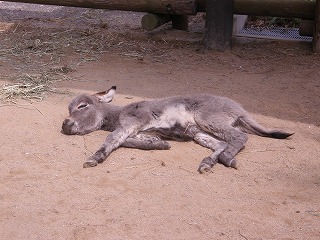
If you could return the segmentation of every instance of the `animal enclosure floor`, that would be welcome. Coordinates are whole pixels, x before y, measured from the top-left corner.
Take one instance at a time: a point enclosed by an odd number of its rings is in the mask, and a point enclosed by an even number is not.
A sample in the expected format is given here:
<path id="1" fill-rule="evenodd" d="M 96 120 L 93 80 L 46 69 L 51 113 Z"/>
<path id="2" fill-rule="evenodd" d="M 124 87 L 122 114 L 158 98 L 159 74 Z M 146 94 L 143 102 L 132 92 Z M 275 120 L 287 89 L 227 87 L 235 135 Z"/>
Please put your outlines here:
<path id="1" fill-rule="evenodd" d="M 205 51 L 202 42 L 204 21 L 201 15 L 190 19 L 190 32 L 173 31 L 168 25 L 151 33 L 144 32 L 140 27 L 141 13 L 135 13 L 55 7 L 47 8 L 22 7 L 18 4 L 0 2 L 0 58 L 0 69 L 1 85 L 24 83 L 23 88 L 27 89 L 27 80 L 33 80 L 53 93 L 35 92 L 37 97 L 44 97 L 43 102 L 35 99 L 17 100 L 15 104 L 4 101 L 0 102 L 0 239 L 217 239 L 320 239 L 320 229 L 320 55 L 311 53 L 311 43 L 300 42 L 235 40 L 232 49 L 223 53 Z M 67 107 L 72 97 L 81 92 L 95 92 L 105 90 L 117 84 L 118 94 L 113 101 L 121 105 L 140 100 L 179 94 L 206 93 L 227 96 L 242 104 L 262 124 L 271 128 L 279 128 L 296 134 L 284 141 L 250 135 L 245 148 L 237 157 L 240 169 L 234 170 L 216 164 L 211 173 L 201 175 L 196 171 L 200 161 L 209 155 L 210 151 L 193 143 L 171 142 L 172 148 L 166 151 L 145 151 L 122 148 L 111 154 L 105 162 L 94 168 L 82 169 L 83 162 L 100 147 L 108 132 L 100 131 L 83 136 L 66 136 L 60 132 L 63 119 L 68 115 Z"/>

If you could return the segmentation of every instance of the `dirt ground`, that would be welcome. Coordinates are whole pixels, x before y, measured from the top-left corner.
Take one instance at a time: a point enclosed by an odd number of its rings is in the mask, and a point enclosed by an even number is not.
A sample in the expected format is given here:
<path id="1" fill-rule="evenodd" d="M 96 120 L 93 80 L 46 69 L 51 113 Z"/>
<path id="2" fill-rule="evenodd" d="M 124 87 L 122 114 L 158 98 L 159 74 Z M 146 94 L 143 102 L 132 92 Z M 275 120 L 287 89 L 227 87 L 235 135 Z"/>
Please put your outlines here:
<path id="1" fill-rule="evenodd" d="M 17 100 L 16 105 L 4 101 L 0 102 L 0 239 L 227 239 L 320 239 L 320 55 L 311 53 L 311 44 L 303 42 L 261 41 L 246 39 L 234 39 L 233 49 L 225 52 L 205 51 L 202 43 L 204 24 L 201 15 L 190 20 L 190 32 L 173 31 L 168 25 L 151 33 L 144 32 L 140 26 L 141 13 L 133 13 L 56 7 L 32 6 L 0 2 L 0 84 L 16 82 L 23 74 L 38 74 L 54 78 L 52 85 L 60 91 L 68 90 L 69 94 L 47 93 L 43 101 L 31 100 Z M 121 105 L 142 99 L 202 92 L 231 97 L 240 103 L 267 127 L 284 129 L 296 134 L 286 140 L 277 140 L 250 135 L 246 147 L 237 157 L 239 165 L 239 170 L 229 169 L 217 164 L 209 174 L 199 174 L 196 169 L 201 160 L 210 154 L 209 150 L 192 143 L 171 142 L 172 148 L 166 151 L 145 151 L 122 148 L 111 154 L 105 162 L 94 168 L 82 169 L 83 162 L 99 148 L 108 132 L 99 131 L 83 136 L 66 136 L 60 132 L 63 119 L 68 115 L 67 106 L 73 96 L 80 92 L 94 92 L 108 89 L 112 85 L 118 86 L 118 94 L 113 103 Z M 60 70 L 53 73 L 52 69 Z"/>

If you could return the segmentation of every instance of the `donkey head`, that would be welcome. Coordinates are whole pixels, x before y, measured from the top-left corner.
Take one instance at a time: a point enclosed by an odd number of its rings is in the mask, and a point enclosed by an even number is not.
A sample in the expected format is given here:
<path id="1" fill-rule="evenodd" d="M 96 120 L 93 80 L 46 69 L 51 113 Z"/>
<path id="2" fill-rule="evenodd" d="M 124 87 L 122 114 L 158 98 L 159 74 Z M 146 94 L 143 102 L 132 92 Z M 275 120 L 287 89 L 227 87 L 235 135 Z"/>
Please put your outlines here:
<path id="1" fill-rule="evenodd" d="M 116 86 L 114 86 L 107 91 L 97 93 L 93 95 L 82 94 L 74 98 L 69 105 L 69 116 L 63 121 L 62 128 L 63 133 L 70 135 L 78 134 L 79 135 L 83 135 L 94 131 L 100 129 L 104 122 L 104 113 L 103 108 L 107 103 L 111 102 L 116 91 Z"/>

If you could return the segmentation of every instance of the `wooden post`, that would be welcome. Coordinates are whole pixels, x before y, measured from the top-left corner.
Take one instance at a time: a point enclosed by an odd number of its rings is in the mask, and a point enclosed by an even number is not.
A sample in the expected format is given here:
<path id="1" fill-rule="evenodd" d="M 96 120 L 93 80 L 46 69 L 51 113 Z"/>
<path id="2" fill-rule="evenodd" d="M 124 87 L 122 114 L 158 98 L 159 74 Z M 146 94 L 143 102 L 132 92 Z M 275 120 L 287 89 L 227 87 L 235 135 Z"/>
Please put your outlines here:
<path id="1" fill-rule="evenodd" d="M 299 26 L 299 35 L 302 36 L 307 36 L 311 37 L 313 36 L 314 26 L 314 21 L 308 20 L 301 20 Z"/>
<path id="2" fill-rule="evenodd" d="M 188 31 L 188 16 L 186 15 L 173 15 L 171 16 L 172 20 L 172 28 L 175 29 L 181 30 Z"/>
<path id="3" fill-rule="evenodd" d="M 148 31 L 151 31 L 168 22 L 171 21 L 171 15 L 159 14 L 154 14 L 148 13 L 142 17 L 141 23 L 143 28 Z"/>
<path id="4" fill-rule="evenodd" d="M 206 49 L 212 49 L 220 51 L 223 51 L 231 47 L 232 38 L 233 22 L 233 6 L 234 0 L 206 0 L 206 12 L 205 35 L 205 41 Z"/>
<path id="5" fill-rule="evenodd" d="M 316 5 L 314 13 L 314 24 L 313 41 L 313 51 L 319 53 L 320 53 L 320 0 L 317 0 L 316 3 Z"/>

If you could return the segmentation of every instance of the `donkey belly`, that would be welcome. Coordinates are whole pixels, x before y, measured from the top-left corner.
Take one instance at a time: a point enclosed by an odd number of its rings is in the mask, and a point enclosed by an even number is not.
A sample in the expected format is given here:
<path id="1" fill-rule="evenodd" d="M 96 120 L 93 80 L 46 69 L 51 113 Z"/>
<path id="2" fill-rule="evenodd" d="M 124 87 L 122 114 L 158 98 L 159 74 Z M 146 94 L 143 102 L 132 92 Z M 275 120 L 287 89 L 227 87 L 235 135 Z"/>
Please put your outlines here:
<path id="1" fill-rule="evenodd" d="M 169 128 L 158 127 L 160 128 L 155 127 L 148 129 L 142 132 L 146 132 L 152 135 L 154 135 L 158 136 L 163 139 L 167 139 L 177 141 L 183 142 L 187 141 L 191 141 L 193 140 L 193 136 L 189 135 L 189 131 L 187 131 L 188 126 L 186 127 L 183 126 L 177 123 Z"/>
<path id="2" fill-rule="evenodd" d="M 187 131 L 189 127 L 195 124 L 194 118 L 192 113 L 186 110 L 185 106 L 182 104 L 174 106 L 169 107 L 159 116 L 155 116 L 151 114 L 153 118 L 150 122 L 142 131 L 145 132 L 153 132 L 153 134 L 165 139 L 169 139 L 177 141 L 190 141 L 194 138 L 189 135 L 188 131 Z"/>

